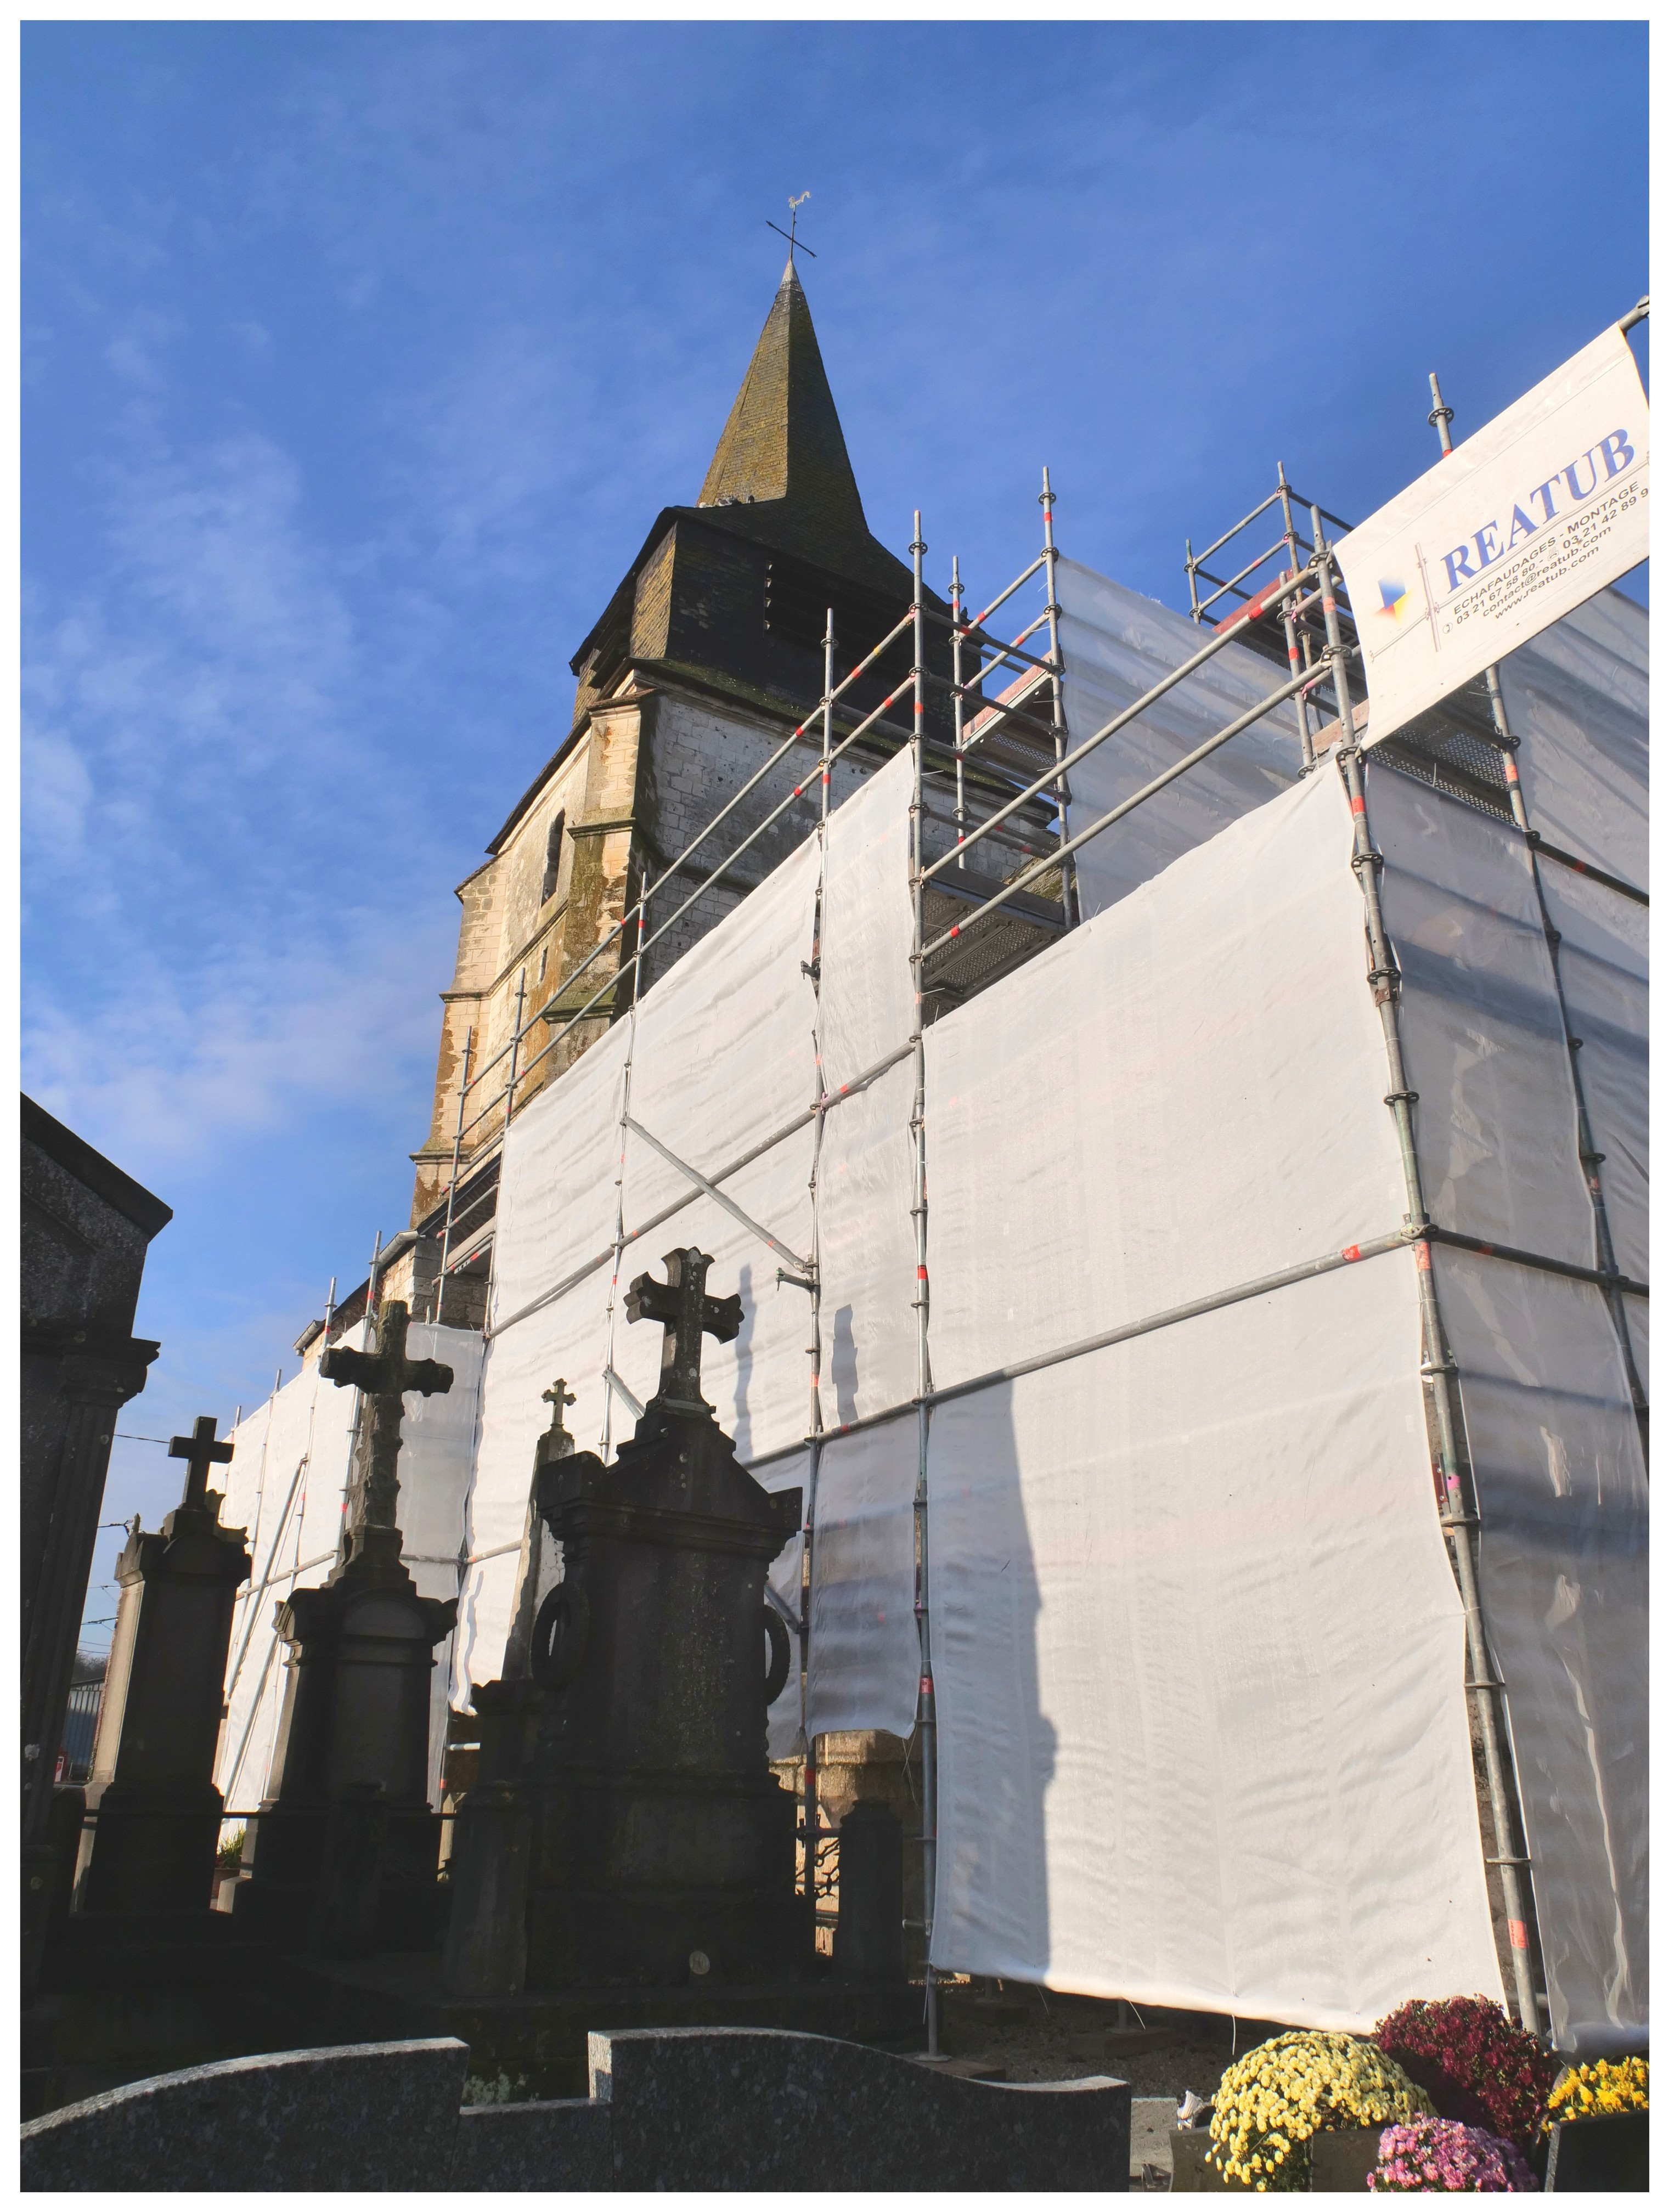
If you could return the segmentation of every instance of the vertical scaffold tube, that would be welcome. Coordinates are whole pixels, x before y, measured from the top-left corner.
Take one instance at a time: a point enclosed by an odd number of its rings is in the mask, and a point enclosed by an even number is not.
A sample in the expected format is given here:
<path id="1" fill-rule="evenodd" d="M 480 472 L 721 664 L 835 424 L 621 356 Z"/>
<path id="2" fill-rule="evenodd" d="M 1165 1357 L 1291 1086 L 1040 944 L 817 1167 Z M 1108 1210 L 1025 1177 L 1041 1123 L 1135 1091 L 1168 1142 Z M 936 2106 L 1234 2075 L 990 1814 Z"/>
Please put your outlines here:
<path id="1" fill-rule="evenodd" d="M 1285 477 L 1283 462 L 1277 460 L 1278 489 L 1282 506 L 1288 574 L 1296 574 L 1300 566 L 1299 543 L 1292 513 L 1291 487 Z M 1302 773 L 1307 775 L 1315 767 L 1315 757 L 1307 692 L 1300 692 L 1296 698 L 1300 723 Z M 1290 599 L 1282 604 L 1282 617 L 1289 676 L 1295 679 L 1300 672 L 1297 628 Z"/>
<path id="2" fill-rule="evenodd" d="M 465 1125 L 466 1100 L 470 1084 L 469 1072 L 472 1051 L 473 1025 L 467 1030 L 462 1063 L 457 1118 L 439 1271 L 436 1280 L 435 1321 L 438 1326 L 443 1320 L 444 1293 L 454 1215 L 454 1203 L 460 1169 L 462 1135 Z M 368 1314 L 371 1306 L 368 1290 Z"/>
<path id="3" fill-rule="evenodd" d="M 1510 733 L 1500 685 L 1498 667 L 1492 663 L 1484 672 L 1490 701 L 1492 718 L 1501 753 L 1510 805 L 1515 824 L 1521 831 L 1529 828 L 1515 758 L 1516 743 Z M 1428 373 L 1428 380 L 1433 405 L 1428 418 L 1439 437 L 1442 457 L 1448 458 L 1453 451 L 1450 427 L 1454 411 L 1444 403 L 1436 371 Z"/>
<path id="4" fill-rule="evenodd" d="M 821 989 L 826 895 L 827 841 L 832 741 L 835 641 L 833 609 L 826 609 L 818 834 L 819 854 L 815 934 L 811 967 L 815 1003 L 813 1041 L 816 1114 L 811 1182 L 812 1215 L 812 1304 L 810 1403 L 807 1477 L 802 1526 L 803 1557 L 801 1591 L 801 1731 L 804 1747 L 803 1806 L 806 1895 L 808 1911 L 814 1916 L 816 1906 L 816 1857 L 819 1823 L 816 1747 L 809 1729 L 811 1592 L 823 1423 L 820 1398 L 821 1350 L 820 1161 L 825 1120 Z"/>
<path id="5" fill-rule="evenodd" d="M 1595 1146 L 1579 1060 L 1580 1041 L 1574 1037 L 1565 997 L 1560 956 L 1561 937 L 1548 907 L 1539 859 L 1532 843 L 1529 857 L 1545 938 L 1548 944 L 1575 1095 L 1579 1157 L 1594 1215 L 1596 1267 L 1603 1273 L 1617 1273 L 1615 1249 L 1599 1169 L 1605 1157 Z M 1493 722 L 1514 824 L 1526 836 L 1532 829 L 1516 760 L 1518 742 L 1510 727 L 1498 664 L 1490 663 L 1484 671 Z M 1648 1407 L 1635 1363 L 1622 1293 L 1612 1285 L 1605 1293 L 1644 1449 L 1648 1443 Z M 1428 419 L 1438 432 L 1445 457 L 1453 451 L 1450 427 L 1453 412 L 1443 401 L 1436 372 L 1428 374 L 1433 405 Z"/>
<path id="6" fill-rule="evenodd" d="M 606 1318 L 606 1345 L 603 1424 L 599 1455 L 606 1462 L 612 1446 L 612 1418 L 616 1390 L 614 1352 L 619 1279 L 624 1243 L 624 1173 L 637 1016 L 642 995 L 642 962 L 644 942 L 649 928 L 649 898 L 647 868 L 642 868 L 638 877 L 639 896 L 635 904 L 637 927 L 631 957 L 631 992 L 628 1015 L 628 1040 L 623 1066 L 618 1163 L 616 1218 Z M 624 921 L 635 910 L 630 896 L 634 854 L 629 849 Z M 618 977 L 613 988 L 613 1006 L 617 1013 L 619 1003 Z M 636 847 L 637 836 L 634 830 L 631 846 Z"/>
<path id="7" fill-rule="evenodd" d="M 965 722 L 963 641 L 963 599 L 959 556 L 953 556 L 951 586 L 952 703 L 955 784 L 955 823 L 959 872 L 965 870 L 965 861 L 959 852 L 965 835 Z"/>
<path id="8" fill-rule="evenodd" d="M 1051 725 L 1057 765 L 1064 759 L 1068 738 L 1063 688 L 1063 666 L 1060 640 L 1057 567 L 1057 556 L 1053 529 L 1054 495 L 1048 467 L 1045 465 L 1039 502 L 1043 508 L 1045 539 L 1043 551 L 1050 645 Z M 1079 919 L 1075 857 L 1064 853 L 1062 862 L 1061 902 L 1067 927 L 1075 927 Z M 1068 781 L 1063 770 L 1055 783 L 1059 842 L 1063 848 L 1069 839 Z"/>
<path id="9" fill-rule="evenodd" d="M 526 983 L 526 965 L 519 972 L 515 1014 L 510 1048 L 505 1096 L 505 1126 L 507 1130 L 514 1111 L 519 1051 L 522 1037 Z"/>
<path id="10" fill-rule="evenodd" d="M 1442 1322 L 1428 1240 L 1417 1237 L 1413 1246 L 1422 1323 L 1422 1373 L 1430 1384 L 1444 1499 L 1441 1519 L 1463 1605 L 1472 1695 L 1479 1725 L 1508 1934 L 1518 2020 L 1531 2034 L 1541 2033 L 1531 1963 L 1530 1907 L 1520 1875 L 1523 1829 L 1515 1784 L 1509 1777 L 1501 1695 L 1482 1613 L 1475 1550 L 1479 1516 L 1469 1467 L 1459 1450 L 1454 1398 L 1455 1365 Z M 1338 758 L 1349 799 L 1353 833 L 1352 866 L 1361 890 L 1372 965 L 1367 978 L 1380 1014 L 1392 1089 L 1386 1097 L 1395 1121 L 1404 1172 L 1407 1226 L 1418 1232 L 1430 1224 L 1425 1206 L 1400 1030 L 1398 973 L 1384 920 L 1378 873 L 1383 860 L 1371 844 L 1361 752 L 1350 722 L 1347 661 L 1338 620 L 1332 552 L 1325 540 L 1319 509 L 1311 508 L 1329 661 L 1342 718 Z"/>
<path id="11" fill-rule="evenodd" d="M 912 975 L 915 1002 L 915 1079 L 911 1121 L 915 1161 L 913 1202 L 917 1268 L 918 1469 L 915 1502 L 917 1539 L 917 1616 L 921 1657 L 917 1729 L 922 1748 L 922 1856 L 923 1885 L 924 1991 L 929 2057 L 939 2056 L 938 1999 L 931 1954 L 935 1908 L 937 1827 L 936 1719 L 932 1658 L 928 1501 L 929 1395 L 932 1387 L 929 1342 L 929 1283 L 927 1257 L 927 1165 L 925 1129 L 924 882 L 925 625 L 921 515 L 917 510 L 911 550 L 913 565 L 914 656 L 913 772 L 911 838 L 913 915 Z"/>

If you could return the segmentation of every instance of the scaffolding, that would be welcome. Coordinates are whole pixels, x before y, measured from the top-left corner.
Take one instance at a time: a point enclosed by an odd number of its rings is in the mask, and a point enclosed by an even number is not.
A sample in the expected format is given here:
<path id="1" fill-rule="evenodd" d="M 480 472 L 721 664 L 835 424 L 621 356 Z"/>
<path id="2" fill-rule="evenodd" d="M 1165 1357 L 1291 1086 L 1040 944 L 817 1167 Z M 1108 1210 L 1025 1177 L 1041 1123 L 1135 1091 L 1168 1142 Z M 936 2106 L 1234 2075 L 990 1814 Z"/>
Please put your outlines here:
<path id="1" fill-rule="evenodd" d="M 624 1018 L 635 1027 L 644 955 L 786 815 L 815 779 L 819 846 L 826 846 L 831 769 L 851 748 L 911 749 L 911 967 L 917 1019 L 910 1043 L 917 1283 L 917 1616 L 922 1659 L 917 1734 L 923 1781 L 922 1851 L 926 1941 L 931 1952 L 936 1845 L 935 1718 L 927 1453 L 934 1406 L 991 1382 L 991 1375 L 935 1392 L 931 1362 L 925 1031 L 952 992 L 993 981 L 1076 920 L 1072 856 L 1260 720 L 1292 701 L 1300 715 L 1300 774 L 1312 774 L 1331 751 L 1349 789 L 1374 996 L 1380 1008 L 1406 1196 L 1406 1241 L 1416 1255 L 1424 1339 L 1422 1364 L 1443 1486 L 1442 1522 L 1465 1615 L 1471 1697 L 1483 1742 L 1497 1869 L 1511 1929 L 1515 2008 L 1524 2024 L 1538 2026 L 1532 1910 L 1520 1872 L 1528 1863 L 1505 1722 L 1478 1592 L 1477 1505 L 1453 1396 L 1455 1373 L 1429 1261 L 1430 1243 L 1450 1240 L 1428 1212 L 1413 1134 L 1413 1098 L 1404 1068 L 1395 964 L 1381 910 L 1358 739 L 1365 718 L 1350 678 L 1360 657 L 1327 526 L 1342 520 L 1295 494 L 1278 465 L 1276 491 L 1187 564 L 1193 619 L 1209 634 L 1199 650 L 1100 728 L 1073 744 L 1065 726 L 1051 486 L 1044 479 L 1045 544 L 1035 559 L 975 615 L 966 613 L 959 561 L 953 562 L 947 618 L 928 603 L 919 513 L 912 538 L 913 602 L 846 677 L 836 679 L 832 608 L 826 616 L 823 697 L 702 831 L 639 894 L 563 987 L 616 951 L 630 984 Z M 1082 829 L 1070 827 L 1071 771 L 1231 644 L 1246 645 L 1288 670 L 1261 701 Z M 582 1006 L 564 1018 L 521 1019 L 492 1060 L 463 1072 L 442 1245 L 450 1255 L 464 1140 L 495 1113 L 514 1114 L 517 1084 L 612 1000 L 618 977 L 607 973 Z M 824 1346 L 815 1202 L 812 1252 L 797 1255 L 761 1224 L 743 1220 L 793 1265 L 777 1274 L 809 1292 L 811 1395 L 800 1633 L 801 1674 L 808 1676 L 819 1464 L 826 1436 L 819 1389 Z M 700 851 L 783 768 L 798 779 L 663 917 L 659 906 Z M 630 1234 L 620 1187 L 612 1247 L 564 1275 L 552 1298 L 607 1259 L 610 1330 L 606 1402 L 643 1411 L 614 1369 L 613 1329 L 625 1250 L 653 1222 Z M 1518 829 L 1529 830 L 1496 682 L 1487 685 L 1498 782 Z M 1592 1174 L 1599 1251 L 1588 1279 L 1604 1286 L 1621 1320 L 1621 1288 L 1585 1117 L 1582 1156 Z M 852 688 L 907 639 L 910 673 L 865 713 L 850 708 Z M 1276 508 L 1278 536 L 1220 577 L 1205 565 Z M 1039 575 L 1047 601 L 1012 637 L 992 633 L 990 619 Z M 810 1865 L 820 1835 L 814 1746 L 807 1741 L 801 1832 Z M 707 1176 L 667 1153 L 689 1182 L 739 1213 L 718 1187 L 739 1163 Z M 929 666 L 929 629 L 947 630 L 953 655 L 949 682 Z M 813 1041 L 819 1089 L 810 1111 L 819 1152 L 824 1117 L 836 1100 L 821 1089 L 821 1031 Z M 949 695 L 949 744 L 929 734 L 934 691 Z M 631 1044 L 627 1045 L 620 1134 L 648 1135 L 630 1117 Z M 1420 775 L 1419 734 L 1383 756 Z M 999 876 L 979 878 L 980 846 L 1008 847 Z M 938 2049 L 934 1968 L 927 1966 L 929 2050 Z M 1029 927 L 1019 943 L 992 940 L 1017 908 Z M 1477 777 L 1437 786 L 1477 805 Z M 469 1112 L 465 1102 L 498 1070 L 500 1087 Z M 842 1435 L 897 1417 L 894 1408 L 842 1427 Z M 539 1025 L 551 1033 L 523 1059 L 523 1046 Z M 612 1449 L 612 1409 L 600 1444 Z"/>
<path id="2" fill-rule="evenodd" d="M 490 1231 L 498 1151 L 535 1071 L 600 1023 L 626 1022 L 612 1236 L 607 1246 L 578 1259 L 533 1303 L 547 1304 L 606 1267 L 607 1330 L 600 1451 L 613 1450 L 616 1399 L 634 1416 L 643 1408 L 615 1367 L 616 1319 L 629 1248 L 701 1192 L 773 1252 L 778 1280 L 808 1297 L 810 1385 L 797 1632 L 803 1698 L 809 1678 L 819 1473 L 828 1440 L 914 1413 L 917 1469 L 914 1507 L 927 2032 L 930 2053 L 939 2049 L 932 1945 L 937 1843 L 937 1741 L 928 1454 L 937 1407 L 1130 1334 L 1118 1329 L 938 1389 L 931 1357 L 926 1036 L 934 1019 L 1015 969 L 1083 919 L 1074 856 L 1258 723 L 1290 703 L 1299 717 L 1298 777 L 1330 766 L 1348 790 L 1374 1001 L 1379 1012 L 1405 1202 L 1403 1229 L 1382 1239 L 1150 1318 L 1144 1328 L 1238 1301 L 1378 1250 L 1412 1250 L 1422 1333 L 1420 1369 L 1441 1490 L 1439 1518 L 1465 1617 L 1469 1695 L 1483 1750 L 1495 1870 L 1508 1918 L 1514 2009 L 1533 2032 L 1545 2009 L 1523 1808 L 1479 1585 L 1480 1510 L 1431 1256 L 1433 1246 L 1492 1249 L 1432 1219 L 1422 1184 L 1399 1014 L 1400 979 L 1382 907 L 1365 777 L 1360 656 L 1330 529 L 1349 526 L 1295 492 L 1278 464 L 1276 490 L 1185 564 L 1201 647 L 1099 727 L 1075 739 L 1067 726 L 1052 485 L 1044 471 L 1042 549 L 978 614 L 969 614 L 959 561 L 952 560 L 947 612 L 929 599 L 920 513 L 911 537 L 912 598 L 884 635 L 838 679 L 834 609 L 825 615 L 821 697 L 675 858 L 655 872 L 635 854 L 622 912 L 559 984 L 563 999 L 594 969 L 600 976 L 576 1009 L 527 1012 L 524 969 L 509 1038 L 484 1058 L 472 1028 L 465 1039 L 448 1181 L 439 1217 L 442 1260 L 430 1319 L 442 1319 L 447 1280 L 478 1259 Z M 811 792 L 819 878 L 812 950 L 813 1097 L 797 1122 L 705 1174 L 660 1143 L 632 1115 L 632 1067 L 647 957 Z M 825 1117 L 844 1097 L 909 1060 L 917 1369 L 913 1400 L 828 1428 L 821 1397 L 825 1348 L 819 1184 Z M 831 1091 L 825 1087 L 822 961 L 831 788 L 841 762 L 869 772 L 909 750 L 911 1036 L 876 1066 Z M 1556 980 L 1559 939 L 1541 888 L 1543 864 L 1574 866 L 1642 903 L 1643 892 L 1544 843 L 1529 818 L 1496 671 L 1376 750 L 1375 758 L 1514 827 L 1528 845 Z M 1248 647 L 1282 673 L 1258 701 L 1082 827 L 1070 818 L 1074 770 L 1231 646 Z M 812 1129 L 811 1237 L 805 1253 L 743 1211 L 722 1186 L 786 1134 Z M 1644 1291 L 1618 1268 L 1589 1115 L 1578 1078 L 1579 1151 L 1594 1212 L 1594 1266 L 1585 1269 L 1526 1251 L 1501 1255 L 1598 1285 L 1611 1310 L 1642 1435 L 1647 1414 L 1623 1313 L 1623 1293 Z M 649 1220 L 628 1225 L 624 1163 L 629 1134 L 647 1142 L 689 1187 Z M 806 1731 L 800 1831 L 807 1895 L 814 1905 L 822 1827 L 814 1741 Z M 989 625 L 1034 580 L 1045 601 L 1011 637 Z M 1434 421 L 1448 450 L 1447 416 L 1433 377 Z M 494 1323 L 495 1335 L 533 1310 L 526 1304 Z"/>

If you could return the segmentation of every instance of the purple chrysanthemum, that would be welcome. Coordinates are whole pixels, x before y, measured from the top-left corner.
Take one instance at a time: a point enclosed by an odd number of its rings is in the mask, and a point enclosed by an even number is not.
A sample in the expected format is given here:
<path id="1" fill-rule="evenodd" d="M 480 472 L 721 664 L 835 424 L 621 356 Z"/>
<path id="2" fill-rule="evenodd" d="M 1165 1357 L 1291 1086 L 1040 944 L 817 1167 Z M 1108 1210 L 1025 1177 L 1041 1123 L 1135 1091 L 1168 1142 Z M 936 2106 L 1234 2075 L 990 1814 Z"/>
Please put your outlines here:
<path id="1" fill-rule="evenodd" d="M 1515 2146 L 1499 2136 L 1458 2121 L 1422 2115 L 1409 2123 L 1390 2125 L 1380 2133 L 1379 2163 L 1368 2178 L 1368 2189 L 1382 2192 L 1465 2192 L 1535 2191 L 1538 2185 Z"/>

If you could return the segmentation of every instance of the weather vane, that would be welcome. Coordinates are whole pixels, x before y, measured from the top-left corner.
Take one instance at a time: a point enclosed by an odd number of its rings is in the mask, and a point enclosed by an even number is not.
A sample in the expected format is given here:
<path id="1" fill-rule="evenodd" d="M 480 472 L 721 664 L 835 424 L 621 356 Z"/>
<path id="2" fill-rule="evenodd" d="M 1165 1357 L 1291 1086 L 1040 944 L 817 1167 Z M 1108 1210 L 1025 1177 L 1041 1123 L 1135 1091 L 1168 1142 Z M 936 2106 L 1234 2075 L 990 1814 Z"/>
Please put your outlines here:
<path id="1" fill-rule="evenodd" d="M 797 207 L 811 197 L 810 190 L 789 199 L 790 218 L 790 229 L 784 233 L 779 226 L 767 219 L 768 226 L 789 240 L 790 247 L 790 266 L 795 250 L 803 251 L 817 258 L 813 249 L 797 240 Z"/>

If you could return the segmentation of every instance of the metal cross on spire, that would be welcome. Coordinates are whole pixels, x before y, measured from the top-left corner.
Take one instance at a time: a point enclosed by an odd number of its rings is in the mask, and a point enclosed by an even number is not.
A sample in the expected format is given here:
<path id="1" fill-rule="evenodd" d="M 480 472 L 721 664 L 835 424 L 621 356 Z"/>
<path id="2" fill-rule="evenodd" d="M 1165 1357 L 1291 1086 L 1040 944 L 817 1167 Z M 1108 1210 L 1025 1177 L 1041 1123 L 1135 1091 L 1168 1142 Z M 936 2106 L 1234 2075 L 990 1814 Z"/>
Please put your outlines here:
<path id="1" fill-rule="evenodd" d="M 405 1394 L 444 1395 L 453 1387 L 453 1368 L 434 1360 L 411 1360 L 405 1356 L 409 1312 L 405 1302 L 391 1299 L 378 1312 L 375 1352 L 362 1352 L 339 1345 L 325 1352 L 319 1364 L 322 1377 L 339 1386 L 356 1386 L 364 1391 L 370 1410 L 369 1426 L 362 1446 L 361 1517 L 366 1528 L 394 1528 L 399 1492 L 398 1470 Z"/>
<path id="2" fill-rule="evenodd" d="M 169 1440 L 169 1456 L 187 1461 L 187 1483 L 183 1504 L 199 1506 L 204 1503 L 208 1473 L 211 1464 L 229 1462 L 235 1455 L 231 1440 L 216 1441 L 216 1417 L 198 1416 L 191 1437 L 179 1436 Z"/>
<path id="3" fill-rule="evenodd" d="M 780 226 L 767 219 L 768 226 L 787 239 L 790 246 L 789 264 L 792 268 L 794 255 L 796 251 L 804 251 L 813 258 L 817 258 L 813 249 L 797 239 L 797 208 L 812 196 L 808 190 L 795 197 L 791 198 L 789 203 L 790 212 L 790 228 L 785 232 Z"/>
<path id="4" fill-rule="evenodd" d="M 630 1321 L 660 1320 L 665 1329 L 659 1399 L 675 1410 L 707 1413 L 712 1410 L 701 1397 L 702 1336 L 709 1333 L 722 1343 L 734 1340 L 740 1331 L 742 1312 L 740 1294 L 718 1299 L 705 1296 L 704 1284 L 711 1257 L 691 1247 L 664 1255 L 668 1280 L 664 1285 L 646 1273 L 632 1280 L 624 1305 Z"/>

